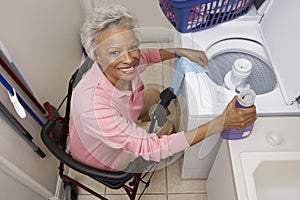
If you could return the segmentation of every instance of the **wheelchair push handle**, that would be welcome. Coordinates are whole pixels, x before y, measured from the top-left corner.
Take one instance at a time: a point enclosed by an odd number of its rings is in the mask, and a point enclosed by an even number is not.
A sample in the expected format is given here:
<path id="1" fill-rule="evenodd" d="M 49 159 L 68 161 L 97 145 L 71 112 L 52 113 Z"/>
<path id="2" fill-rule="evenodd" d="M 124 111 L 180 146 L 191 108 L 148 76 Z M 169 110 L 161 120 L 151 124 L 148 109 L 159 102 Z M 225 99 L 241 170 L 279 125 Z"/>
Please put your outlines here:
<path id="1" fill-rule="evenodd" d="M 163 92 L 161 92 L 160 96 L 161 102 L 159 104 L 163 106 L 166 109 L 169 105 L 171 101 L 172 100 L 177 98 L 175 94 L 174 93 L 174 89 L 170 87 L 166 88 Z"/>

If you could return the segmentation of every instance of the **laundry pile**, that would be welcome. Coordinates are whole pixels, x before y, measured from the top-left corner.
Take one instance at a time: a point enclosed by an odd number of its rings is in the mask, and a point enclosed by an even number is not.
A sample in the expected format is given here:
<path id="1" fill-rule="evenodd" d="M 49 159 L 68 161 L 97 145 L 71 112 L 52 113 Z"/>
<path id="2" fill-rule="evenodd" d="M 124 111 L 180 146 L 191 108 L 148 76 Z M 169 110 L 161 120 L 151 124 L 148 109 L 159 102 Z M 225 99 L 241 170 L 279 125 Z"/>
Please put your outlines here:
<path id="1" fill-rule="evenodd" d="M 201 26 L 205 26 L 205 27 L 209 26 L 214 25 L 221 22 L 227 21 L 245 10 L 243 9 L 247 7 L 254 1 L 250 0 L 223 0 L 218 1 L 218 0 L 213 1 L 195 5 L 190 7 L 190 9 L 187 26 L 187 30 L 195 29 Z M 175 17 L 174 9 L 172 5 L 166 2 L 166 0 L 160 0 L 160 4 L 163 10 L 167 11 L 164 15 L 175 25 L 176 20 Z"/>

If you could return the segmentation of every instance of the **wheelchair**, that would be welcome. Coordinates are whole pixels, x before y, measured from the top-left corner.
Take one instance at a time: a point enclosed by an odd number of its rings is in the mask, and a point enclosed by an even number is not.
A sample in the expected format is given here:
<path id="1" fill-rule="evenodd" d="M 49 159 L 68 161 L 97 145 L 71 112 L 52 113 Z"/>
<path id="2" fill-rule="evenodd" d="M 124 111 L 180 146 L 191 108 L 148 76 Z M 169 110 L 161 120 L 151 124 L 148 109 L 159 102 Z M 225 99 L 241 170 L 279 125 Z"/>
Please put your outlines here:
<path id="1" fill-rule="evenodd" d="M 65 194 L 65 200 L 77 200 L 78 187 L 79 187 L 100 199 L 107 200 L 105 197 L 69 176 L 67 173 L 66 167 L 71 168 L 78 172 L 88 176 L 109 188 L 114 189 L 118 189 L 123 188 L 128 196 L 130 200 L 135 200 L 140 182 L 143 183 L 145 186 L 139 197 L 140 199 L 149 184 L 158 163 L 146 161 L 140 157 L 130 163 L 126 169 L 122 171 L 115 172 L 103 170 L 91 167 L 73 159 L 71 153 L 68 149 L 69 124 L 70 110 L 70 102 L 73 89 L 81 79 L 83 74 L 92 66 L 93 62 L 91 59 L 87 58 L 83 64 L 76 71 L 72 76 L 69 82 L 67 95 L 57 109 L 48 102 L 45 103 L 44 106 L 48 113 L 47 120 L 41 131 L 41 137 L 44 144 L 49 150 L 59 161 L 59 175 L 64 184 Z M 167 107 L 172 99 L 177 98 L 173 93 L 172 88 L 167 88 L 160 94 L 161 101 L 152 117 L 149 132 L 152 131 L 151 129 L 156 120 L 163 119 L 159 121 L 164 121 L 164 117 L 162 117 L 161 111 Z M 58 111 L 66 99 L 66 106 L 65 115 L 63 118 Z M 143 180 L 150 171 L 152 172 L 151 176 L 147 180 Z M 153 170 L 144 171 L 145 168 L 149 168 Z M 165 122 L 160 122 L 161 124 Z"/>

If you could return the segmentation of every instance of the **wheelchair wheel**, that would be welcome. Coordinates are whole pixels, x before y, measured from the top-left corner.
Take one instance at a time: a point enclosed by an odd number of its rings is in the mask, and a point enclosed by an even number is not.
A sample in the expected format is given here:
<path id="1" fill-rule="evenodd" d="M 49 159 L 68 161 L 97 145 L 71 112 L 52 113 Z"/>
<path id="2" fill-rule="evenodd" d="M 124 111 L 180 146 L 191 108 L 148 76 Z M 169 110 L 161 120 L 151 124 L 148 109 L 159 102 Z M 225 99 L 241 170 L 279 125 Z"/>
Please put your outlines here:
<path id="1" fill-rule="evenodd" d="M 77 200 L 78 194 L 78 190 L 77 185 L 73 184 L 75 183 L 65 181 L 64 184 L 65 200 Z"/>

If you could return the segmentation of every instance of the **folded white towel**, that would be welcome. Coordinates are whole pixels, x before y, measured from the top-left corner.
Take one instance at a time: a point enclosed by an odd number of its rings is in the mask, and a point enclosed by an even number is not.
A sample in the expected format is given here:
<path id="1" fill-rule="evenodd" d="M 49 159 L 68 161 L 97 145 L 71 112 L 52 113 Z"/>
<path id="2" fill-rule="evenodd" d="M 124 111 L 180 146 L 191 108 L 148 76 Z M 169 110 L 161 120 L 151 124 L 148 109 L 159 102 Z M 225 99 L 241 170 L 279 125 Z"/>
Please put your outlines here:
<path id="1" fill-rule="evenodd" d="M 196 63 L 191 61 L 183 56 L 176 61 L 174 68 L 170 85 L 174 90 L 174 93 L 177 97 L 180 93 L 180 90 L 182 86 L 182 83 L 184 79 L 185 75 L 185 73 L 189 72 L 202 73 L 206 73 L 211 79 L 212 77 L 212 76 L 208 69 L 205 68 Z"/>

